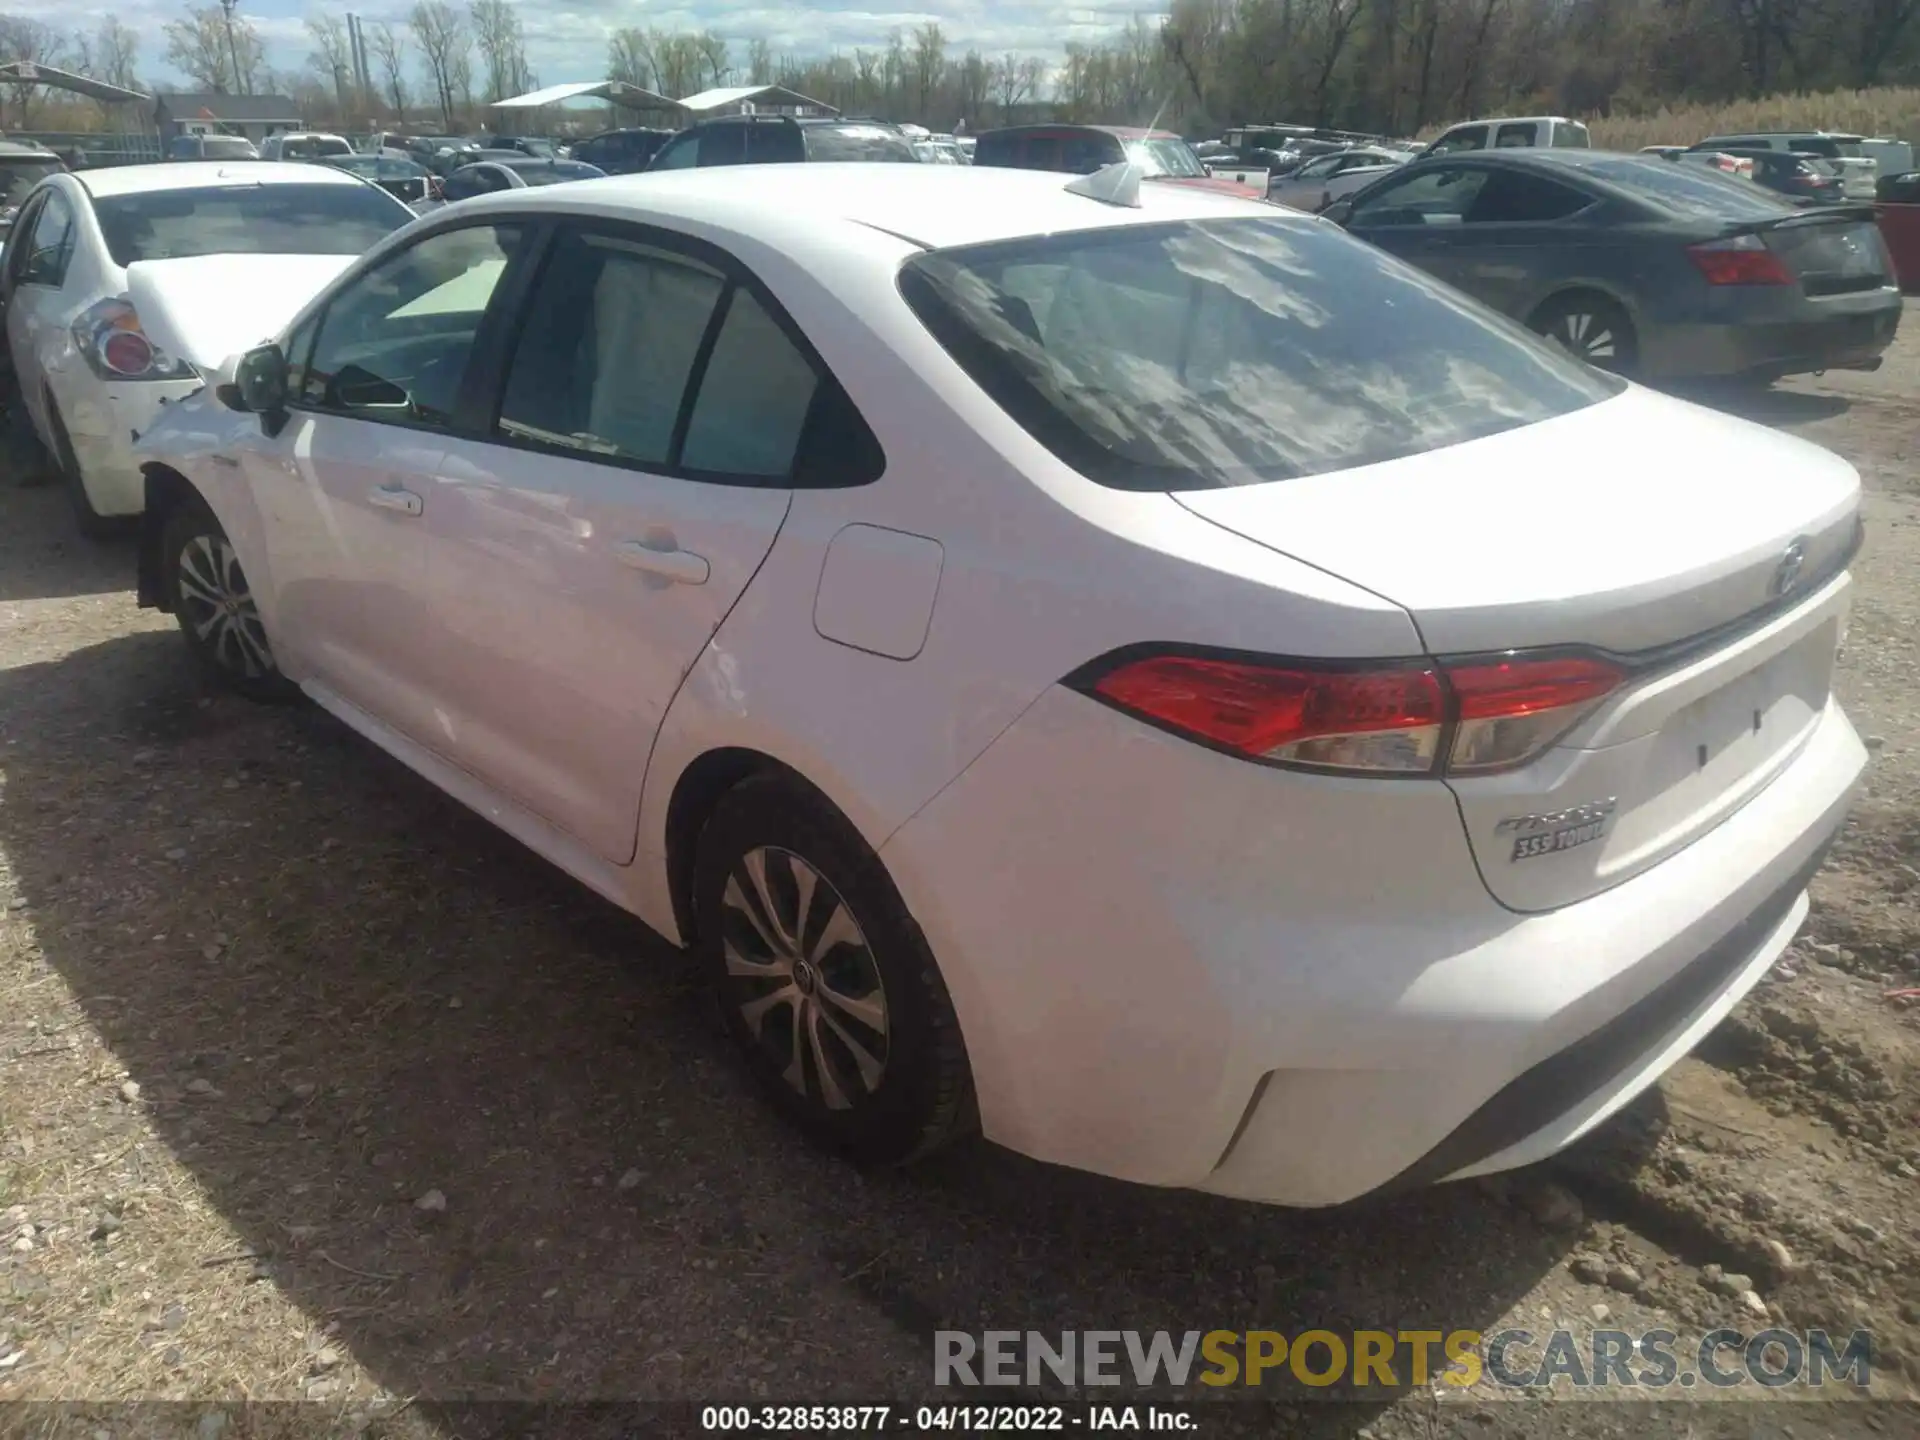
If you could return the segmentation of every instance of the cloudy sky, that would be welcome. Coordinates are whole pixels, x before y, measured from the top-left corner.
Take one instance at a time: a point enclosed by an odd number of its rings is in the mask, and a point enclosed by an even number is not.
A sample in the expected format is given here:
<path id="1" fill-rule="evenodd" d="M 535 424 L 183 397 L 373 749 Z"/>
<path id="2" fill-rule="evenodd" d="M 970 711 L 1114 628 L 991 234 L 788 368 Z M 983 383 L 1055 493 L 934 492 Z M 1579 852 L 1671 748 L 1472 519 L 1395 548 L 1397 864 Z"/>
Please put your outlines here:
<path id="1" fill-rule="evenodd" d="M 775 8 L 766 0 L 663 0 L 671 9 L 630 0 L 560 0 L 556 5 L 521 3 L 531 62 L 543 84 L 604 76 L 607 33 L 628 25 L 691 29 L 714 28 L 733 42 L 736 59 L 743 62 L 748 39 L 763 35 L 776 50 L 807 54 L 883 46 L 890 31 L 937 20 L 955 52 L 977 47 L 989 56 L 1011 51 L 1056 55 L 1069 40 L 1095 41 L 1124 26 L 1132 15 L 1164 9 L 1158 1 L 1097 0 L 1067 8 L 1032 0 L 920 0 L 925 8 L 897 10 L 865 8 L 876 0 L 817 0 L 807 8 Z M 0 0 L 0 8 L 64 28 L 93 27 L 106 12 L 118 15 L 141 35 L 141 73 L 152 80 L 178 81 L 164 64 L 163 24 L 186 10 L 185 0 L 126 0 L 119 4 L 63 4 L 58 0 Z M 278 69 L 300 68 L 308 51 L 302 15 L 336 7 L 321 0 L 241 0 L 241 12 L 249 15 L 266 42 L 271 64 Z M 372 0 L 356 9 L 366 20 L 401 19 L 412 0 Z"/>

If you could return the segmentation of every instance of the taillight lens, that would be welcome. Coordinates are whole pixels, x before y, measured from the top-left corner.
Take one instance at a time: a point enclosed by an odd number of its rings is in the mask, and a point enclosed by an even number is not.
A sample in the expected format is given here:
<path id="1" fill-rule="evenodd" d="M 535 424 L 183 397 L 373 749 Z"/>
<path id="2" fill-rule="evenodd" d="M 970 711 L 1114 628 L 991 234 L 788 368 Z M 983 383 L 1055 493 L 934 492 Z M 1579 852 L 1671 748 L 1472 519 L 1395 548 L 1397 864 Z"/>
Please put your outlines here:
<path id="1" fill-rule="evenodd" d="M 1467 773 L 1509 768 L 1539 753 L 1563 736 L 1595 703 L 1620 685 L 1624 674 L 1611 664 L 1585 657 L 1557 657 L 1451 665 L 1445 672 L 1455 700 L 1457 721 L 1446 768 L 1453 773 Z"/>
<path id="2" fill-rule="evenodd" d="M 153 343 L 143 332 L 135 308 L 127 300 L 111 297 L 90 307 L 73 321 L 72 332 L 76 346 L 96 375 L 107 381 L 196 379 L 197 373 L 186 361 L 175 359 Z"/>
<path id="3" fill-rule="evenodd" d="M 1341 773 L 1399 775 L 1490 772 L 1523 764 L 1556 742 L 1625 678 L 1618 668 L 1590 657 L 1511 658 L 1374 668 L 1226 659 L 1162 653 L 1124 660 L 1072 684 L 1117 708 L 1178 734 L 1245 757 L 1290 766 Z"/>
<path id="4" fill-rule="evenodd" d="M 1688 256 L 1712 285 L 1745 285 L 1792 284 L 1794 276 L 1758 235 L 1747 234 L 1687 246 Z"/>

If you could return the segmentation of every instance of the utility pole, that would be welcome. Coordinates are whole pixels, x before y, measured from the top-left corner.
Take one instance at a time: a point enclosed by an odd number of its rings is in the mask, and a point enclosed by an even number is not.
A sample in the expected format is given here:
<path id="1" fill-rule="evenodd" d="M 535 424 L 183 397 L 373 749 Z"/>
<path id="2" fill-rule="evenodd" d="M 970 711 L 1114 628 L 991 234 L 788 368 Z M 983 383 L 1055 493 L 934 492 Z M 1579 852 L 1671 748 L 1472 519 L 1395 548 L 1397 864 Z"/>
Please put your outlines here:
<path id="1" fill-rule="evenodd" d="M 233 16 L 239 0 L 218 0 L 224 16 L 225 29 L 234 84 L 234 94 L 251 93 L 242 74 L 237 54 L 237 47 L 233 25 Z"/>

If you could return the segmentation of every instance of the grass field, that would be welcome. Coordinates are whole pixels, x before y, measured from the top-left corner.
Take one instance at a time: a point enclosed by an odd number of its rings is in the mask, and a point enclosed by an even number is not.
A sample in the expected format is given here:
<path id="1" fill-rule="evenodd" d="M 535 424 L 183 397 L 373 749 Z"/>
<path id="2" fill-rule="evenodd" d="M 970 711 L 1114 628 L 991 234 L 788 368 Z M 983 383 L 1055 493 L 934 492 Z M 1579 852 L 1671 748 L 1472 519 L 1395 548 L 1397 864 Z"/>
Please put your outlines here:
<path id="1" fill-rule="evenodd" d="M 1630 151 L 1651 144 L 1690 144 L 1709 135 L 1799 129 L 1819 129 L 1920 141 L 1920 88 L 1889 88 L 1809 94 L 1784 94 L 1729 104 L 1670 107 L 1644 114 L 1587 118 L 1595 147 Z"/>

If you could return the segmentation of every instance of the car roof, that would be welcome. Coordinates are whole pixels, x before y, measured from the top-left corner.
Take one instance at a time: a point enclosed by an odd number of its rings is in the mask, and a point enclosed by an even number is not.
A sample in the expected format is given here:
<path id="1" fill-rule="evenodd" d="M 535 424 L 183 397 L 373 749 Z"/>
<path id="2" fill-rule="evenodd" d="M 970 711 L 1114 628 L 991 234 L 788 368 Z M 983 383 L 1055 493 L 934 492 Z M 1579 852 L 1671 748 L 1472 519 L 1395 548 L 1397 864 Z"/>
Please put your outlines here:
<path id="1" fill-rule="evenodd" d="M 802 166 L 770 164 L 654 171 L 545 188 L 532 197 L 525 190 L 497 193 L 462 202 L 463 208 L 537 205 L 612 217 L 682 223 L 778 245 L 784 237 L 854 225 L 890 234 L 924 248 L 943 248 L 1054 233 L 1166 221 L 1264 217 L 1286 223 L 1325 223 L 1270 205 L 1196 187 L 1141 185 L 1138 207 L 1112 205 L 1069 192 L 1082 177 L 1006 167 L 902 166 L 828 161 Z"/>
<path id="2" fill-rule="evenodd" d="M 127 194 L 224 186 L 252 186 L 282 183 L 357 185 L 364 183 L 353 174 L 331 167 L 302 163 L 248 160 L 243 162 L 221 161 L 190 161 L 105 167 L 79 172 L 75 178 L 96 198 Z"/>

